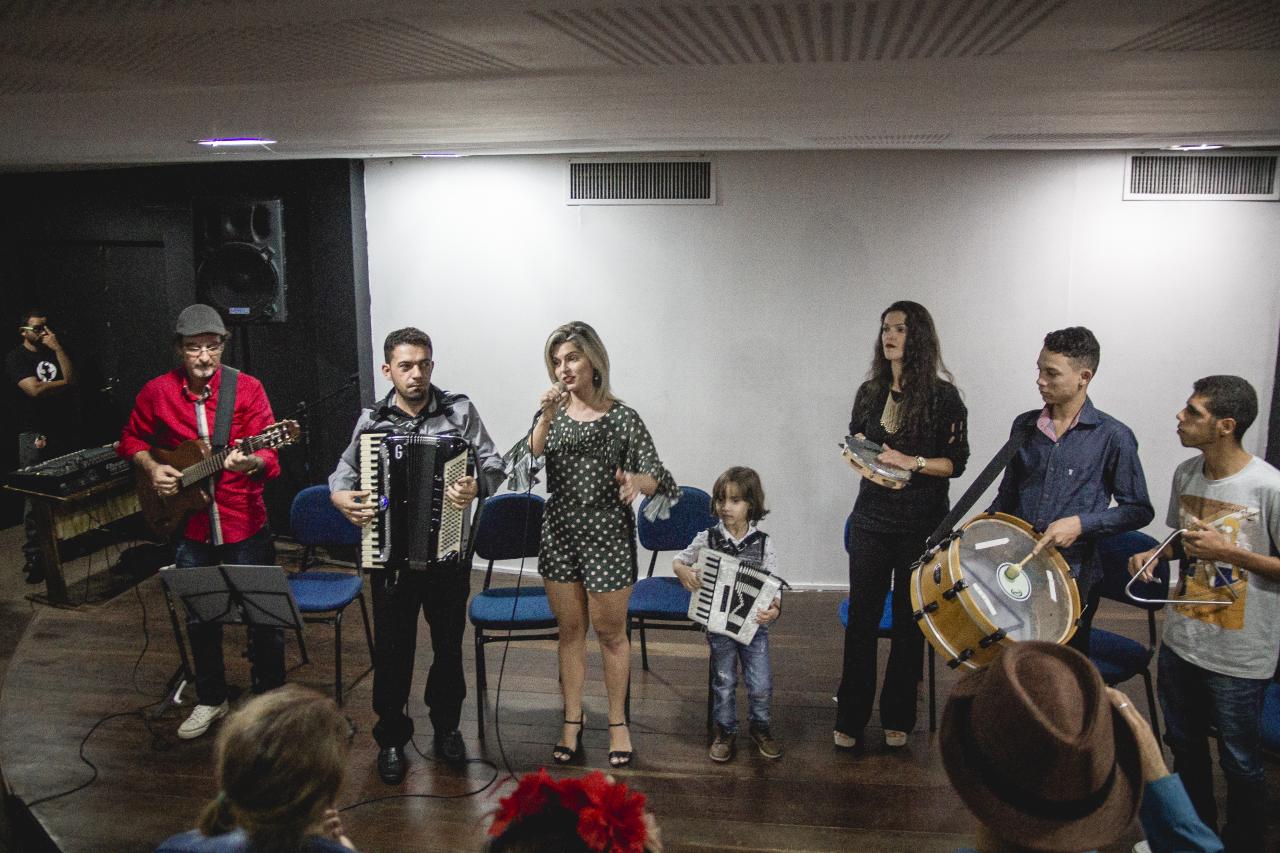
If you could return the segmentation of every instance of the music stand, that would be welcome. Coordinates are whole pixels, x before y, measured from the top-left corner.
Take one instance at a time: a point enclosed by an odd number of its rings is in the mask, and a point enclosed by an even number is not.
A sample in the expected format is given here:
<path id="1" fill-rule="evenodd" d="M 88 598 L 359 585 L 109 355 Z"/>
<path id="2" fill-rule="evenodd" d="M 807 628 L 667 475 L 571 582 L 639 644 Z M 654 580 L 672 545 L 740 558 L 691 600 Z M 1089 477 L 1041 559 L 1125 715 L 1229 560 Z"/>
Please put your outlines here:
<path id="1" fill-rule="evenodd" d="M 159 575 L 164 587 L 172 624 L 181 659 L 180 667 L 171 678 L 166 697 L 157 714 L 163 713 L 169 706 L 180 704 L 182 690 L 193 677 L 173 600 L 175 596 L 182 602 L 190 619 L 205 624 L 245 624 L 248 628 L 269 627 L 294 630 L 301 638 L 302 620 L 283 568 L 277 565 L 219 565 L 182 568 L 171 566 L 161 569 Z"/>

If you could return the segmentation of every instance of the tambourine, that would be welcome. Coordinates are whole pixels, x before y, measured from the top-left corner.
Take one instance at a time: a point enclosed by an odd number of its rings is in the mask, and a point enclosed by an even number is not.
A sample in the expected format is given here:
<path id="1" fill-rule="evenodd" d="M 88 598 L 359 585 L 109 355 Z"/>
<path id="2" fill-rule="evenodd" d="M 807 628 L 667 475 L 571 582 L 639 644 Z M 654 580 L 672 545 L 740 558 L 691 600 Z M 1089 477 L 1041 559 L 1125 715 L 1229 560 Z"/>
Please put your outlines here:
<path id="1" fill-rule="evenodd" d="M 896 490 L 904 489 L 912 477 L 912 471 L 882 464 L 876 460 L 883 451 L 882 446 L 872 441 L 855 436 L 847 436 L 841 446 L 842 454 L 851 467 L 863 477 L 881 486 Z"/>

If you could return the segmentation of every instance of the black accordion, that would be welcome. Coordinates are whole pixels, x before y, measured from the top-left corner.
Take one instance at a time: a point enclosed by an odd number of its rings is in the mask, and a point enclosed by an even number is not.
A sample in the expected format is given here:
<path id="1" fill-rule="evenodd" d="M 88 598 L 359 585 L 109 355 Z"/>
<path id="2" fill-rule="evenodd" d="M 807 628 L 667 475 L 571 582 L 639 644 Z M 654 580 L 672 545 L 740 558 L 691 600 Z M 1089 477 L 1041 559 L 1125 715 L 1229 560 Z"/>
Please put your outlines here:
<path id="1" fill-rule="evenodd" d="M 475 471 L 474 455 L 468 443 L 457 435 L 407 435 L 372 430 L 359 435 L 360 489 L 370 491 L 377 508 L 373 522 L 363 527 L 359 566 L 364 569 L 400 569 L 423 570 L 447 563 L 452 564 L 465 555 L 469 546 L 471 517 L 470 508 L 458 509 L 445 499 L 447 487 Z"/>

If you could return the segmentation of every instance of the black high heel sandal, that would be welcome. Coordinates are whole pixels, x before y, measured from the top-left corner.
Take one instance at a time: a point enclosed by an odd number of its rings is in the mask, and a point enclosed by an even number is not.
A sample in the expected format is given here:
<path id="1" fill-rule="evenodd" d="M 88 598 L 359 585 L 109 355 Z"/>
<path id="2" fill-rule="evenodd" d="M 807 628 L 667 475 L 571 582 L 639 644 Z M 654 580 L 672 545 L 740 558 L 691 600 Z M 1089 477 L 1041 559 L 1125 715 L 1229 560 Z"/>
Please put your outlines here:
<path id="1" fill-rule="evenodd" d="M 556 744 L 553 748 L 553 761 L 557 764 L 564 765 L 572 762 L 577 759 L 582 748 L 583 733 L 585 726 L 585 713 L 582 713 L 577 721 L 565 719 L 565 723 L 579 726 L 575 744 L 572 748 L 566 745 Z"/>
<path id="2" fill-rule="evenodd" d="M 620 768 L 629 766 L 632 761 L 634 750 L 611 750 L 608 754 L 609 765 L 613 768 Z M 607 724 L 609 728 L 625 726 L 629 726 L 629 722 L 623 721 L 624 722 L 612 723 Z"/>

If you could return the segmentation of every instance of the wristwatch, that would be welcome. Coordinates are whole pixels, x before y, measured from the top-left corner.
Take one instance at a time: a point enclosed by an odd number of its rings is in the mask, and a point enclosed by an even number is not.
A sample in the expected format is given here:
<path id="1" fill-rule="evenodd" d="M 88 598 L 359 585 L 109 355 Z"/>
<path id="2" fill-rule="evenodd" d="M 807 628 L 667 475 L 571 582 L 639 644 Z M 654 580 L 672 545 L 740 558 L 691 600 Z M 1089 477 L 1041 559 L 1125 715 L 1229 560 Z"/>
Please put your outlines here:
<path id="1" fill-rule="evenodd" d="M 923 470 L 926 465 L 926 461 L 925 457 L 921 456 L 915 456 L 916 465 L 914 471 L 918 472 Z"/>

